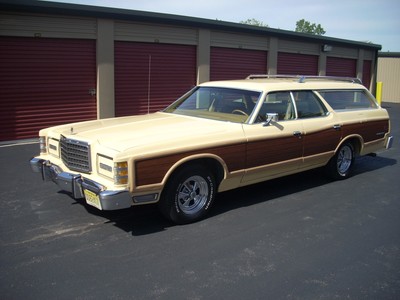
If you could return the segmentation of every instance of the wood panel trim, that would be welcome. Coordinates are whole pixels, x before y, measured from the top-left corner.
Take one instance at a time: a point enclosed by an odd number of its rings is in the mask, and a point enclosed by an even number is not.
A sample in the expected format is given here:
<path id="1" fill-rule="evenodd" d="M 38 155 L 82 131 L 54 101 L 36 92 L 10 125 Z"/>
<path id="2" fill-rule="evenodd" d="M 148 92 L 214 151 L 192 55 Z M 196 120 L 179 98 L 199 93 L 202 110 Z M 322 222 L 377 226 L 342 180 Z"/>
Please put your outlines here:
<path id="1" fill-rule="evenodd" d="M 165 176 L 172 167 L 184 158 L 200 154 L 208 155 L 211 154 L 221 158 L 225 163 L 229 172 L 241 170 L 245 168 L 245 161 L 246 145 L 242 143 L 237 144 L 211 148 L 202 149 L 174 154 L 158 157 L 148 158 L 150 159 L 139 160 L 135 162 L 135 186 L 138 186 L 154 184 L 162 182 Z"/>

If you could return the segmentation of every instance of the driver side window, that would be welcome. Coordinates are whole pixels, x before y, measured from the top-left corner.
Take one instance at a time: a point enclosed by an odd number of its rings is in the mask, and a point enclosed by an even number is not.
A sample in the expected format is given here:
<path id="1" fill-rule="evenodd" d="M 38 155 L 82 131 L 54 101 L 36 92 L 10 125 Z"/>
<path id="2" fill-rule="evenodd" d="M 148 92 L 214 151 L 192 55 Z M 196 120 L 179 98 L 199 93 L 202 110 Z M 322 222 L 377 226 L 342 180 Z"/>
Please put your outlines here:
<path id="1" fill-rule="evenodd" d="M 295 113 L 291 97 L 291 93 L 287 91 L 283 91 L 281 92 L 272 92 L 267 95 L 263 103 L 259 113 L 258 120 L 265 121 L 267 114 L 278 114 L 278 120 L 290 120 L 295 118 Z"/>

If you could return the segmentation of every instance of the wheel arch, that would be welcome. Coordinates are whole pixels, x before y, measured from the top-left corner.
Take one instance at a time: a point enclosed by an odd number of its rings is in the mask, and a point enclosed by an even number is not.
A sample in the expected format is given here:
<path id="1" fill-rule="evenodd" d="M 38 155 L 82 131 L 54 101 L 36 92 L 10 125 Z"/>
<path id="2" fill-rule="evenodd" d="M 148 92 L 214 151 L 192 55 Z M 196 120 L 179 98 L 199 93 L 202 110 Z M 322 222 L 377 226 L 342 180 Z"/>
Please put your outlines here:
<path id="1" fill-rule="evenodd" d="M 335 150 L 335 155 L 337 152 L 341 147 L 341 146 L 347 142 L 350 142 L 352 145 L 354 149 L 354 154 L 355 156 L 359 156 L 363 147 L 363 138 L 359 135 L 349 135 L 341 140 L 341 142 L 340 142 Z"/>
<path id="2" fill-rule="evenodd" d="M 221 181 L 225 178 L 228 171 L 227 166 L 223 160 L 218 156 L 214 154 L 196 154 L 198 155 L 189 156 L 182 159 L 176 162 L 168 171 L 164 177 L 163 182 L 164 187 L 175 173 L 184 168 L 191 165 L 199 165 L 204 166 L 211 171 L 214 176 L 217 186 L 221 183 Z"/>

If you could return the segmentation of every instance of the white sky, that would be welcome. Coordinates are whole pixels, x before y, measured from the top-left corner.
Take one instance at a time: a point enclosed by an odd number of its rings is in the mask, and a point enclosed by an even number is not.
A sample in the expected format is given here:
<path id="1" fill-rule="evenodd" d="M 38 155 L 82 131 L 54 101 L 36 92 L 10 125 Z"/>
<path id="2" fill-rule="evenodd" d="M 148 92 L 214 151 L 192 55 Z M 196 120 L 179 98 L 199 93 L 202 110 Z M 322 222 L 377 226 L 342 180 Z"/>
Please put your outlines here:
<path id="1" fill-rule="evenodd" d="M 199 0 L 195 1 L 187 0 L 58 0 L 57 2 L 74 3 L 136 10 L 172 14 L 233 22 L 238 22 L 253 18 L 266 24 L 270 27 L 287 30 L 294 30 L 297 21 L 302 19 L 321 25 L 326 32 L 325 36 L 356 41 L 369 42 L 382 45 L 382 51 L 400 52 L 400 0 L 273 0 Z"/>

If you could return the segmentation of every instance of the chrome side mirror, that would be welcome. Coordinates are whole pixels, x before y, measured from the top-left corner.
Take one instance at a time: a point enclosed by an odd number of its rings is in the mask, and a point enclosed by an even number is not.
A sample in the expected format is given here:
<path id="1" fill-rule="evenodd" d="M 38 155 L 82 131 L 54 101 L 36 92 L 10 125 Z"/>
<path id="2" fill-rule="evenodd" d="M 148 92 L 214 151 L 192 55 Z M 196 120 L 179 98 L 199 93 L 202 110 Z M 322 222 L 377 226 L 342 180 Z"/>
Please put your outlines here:
<path id="1" fill-rule="evenodd" d="M 278 122 L 279 118 L 278 113 L 267 113 L 266 116 L 266 123 L 265 121 L 264 126 L 268 126 L 272 124 L 270 123 L 274 123 Z"/>

